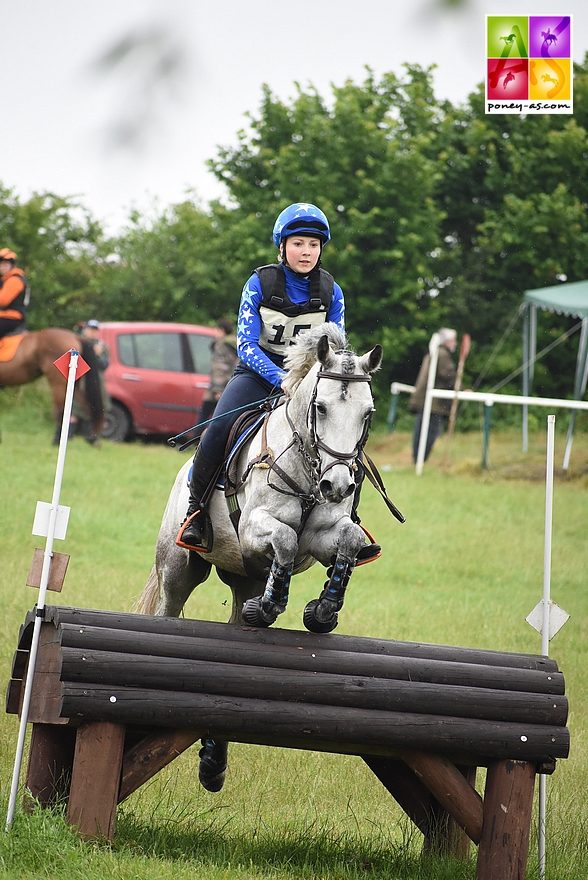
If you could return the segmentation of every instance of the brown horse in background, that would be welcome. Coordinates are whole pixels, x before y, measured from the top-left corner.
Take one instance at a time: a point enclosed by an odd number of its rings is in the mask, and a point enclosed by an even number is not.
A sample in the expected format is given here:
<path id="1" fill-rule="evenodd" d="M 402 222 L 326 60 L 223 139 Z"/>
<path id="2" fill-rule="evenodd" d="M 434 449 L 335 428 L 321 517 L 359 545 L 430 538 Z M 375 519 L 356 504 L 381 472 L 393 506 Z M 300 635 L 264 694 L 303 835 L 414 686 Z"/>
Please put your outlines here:
<path id="1" fill-rule="evenodd" d="M 79 379 L 76 383 L 76 399 L 83 398 L 87 405 L 91 418 L 91 434 L 96 438 L 100 436 L 104 421 L 104 410 L 100 388 L 100 381 L 98 365 L 91 341 L 83 339 L 66 329 L 56 328 L 48 328 L 38 331 L 26 331 L 13 357 L 7 361 L 0 361 L 0 386 L 15 386 L 27 384 L 45 375 L 53 401 L 53 413 L 56 424 L 56 439 L 59 439 L 64 408 L 67 382 L 53 362 L 72 348 L 77 350 L 92 369 L 85 375 L 84 390 L 78 389 Z M 3 342 L 8 342 L 11 337 L 4 337 Z"/>

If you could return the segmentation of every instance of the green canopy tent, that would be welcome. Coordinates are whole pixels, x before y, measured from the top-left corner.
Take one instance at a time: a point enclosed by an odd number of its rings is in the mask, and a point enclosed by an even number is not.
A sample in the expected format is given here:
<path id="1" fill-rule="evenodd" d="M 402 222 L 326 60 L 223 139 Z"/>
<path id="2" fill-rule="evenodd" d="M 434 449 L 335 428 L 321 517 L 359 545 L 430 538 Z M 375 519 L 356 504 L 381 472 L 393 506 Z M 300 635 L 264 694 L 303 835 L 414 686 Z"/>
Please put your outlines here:
<path id="1" fill-rule="evenodd" d="M 523 347 L 523 396 L 530 397 L 536 353 L 537 310 L 540 309 L 580 318 L 582 323 L 576 365 L 573 400 L 581 400 L 586 390 L 588 375 L 588 280 L 525 291 L 524 296 Z M 563 465 L 564 470 L 568 468 L 577 411 L 572 409 L 570 416 Z M 523 450 L 528 451 L 528 404 L 523 406 Z"/>

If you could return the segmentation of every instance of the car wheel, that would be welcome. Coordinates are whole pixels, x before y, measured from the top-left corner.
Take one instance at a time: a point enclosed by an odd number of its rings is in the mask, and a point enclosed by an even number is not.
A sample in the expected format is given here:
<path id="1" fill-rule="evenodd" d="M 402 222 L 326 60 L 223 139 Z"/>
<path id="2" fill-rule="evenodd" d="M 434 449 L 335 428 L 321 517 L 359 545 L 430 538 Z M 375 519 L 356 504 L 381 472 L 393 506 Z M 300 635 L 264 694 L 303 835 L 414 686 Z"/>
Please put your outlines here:
<path id="1" fill-rule="evenodd" d="M 103 437 L 116 442 L 122 442 L 128 438 L 132 432 L 132 424 L 130 415 L 126 409 L 119 403 L 112 401 L 110 410 L 106 413 L 105 422 L 102 433 Z"/>

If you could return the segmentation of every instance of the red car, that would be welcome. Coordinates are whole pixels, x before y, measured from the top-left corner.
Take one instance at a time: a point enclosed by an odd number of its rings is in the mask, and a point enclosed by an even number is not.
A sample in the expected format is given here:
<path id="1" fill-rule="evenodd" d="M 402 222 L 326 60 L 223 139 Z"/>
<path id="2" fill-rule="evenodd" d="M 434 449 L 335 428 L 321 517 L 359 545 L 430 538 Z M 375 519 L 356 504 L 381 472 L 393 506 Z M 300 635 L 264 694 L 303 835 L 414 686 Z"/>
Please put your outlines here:
<path id="1" fill-rule="evenodd" d="M 188 429 L 198 421 L 204 393 L 209 383 L 211 344 L 219 332 L 216 328 L 180 323 L 120 322 L 106 322 L 100 324 L 100 336 L 109 347 L 110 363 L 105 373 L 105 385 L 113 404 L 105 425 L 104 436 L 113 440 L 122 441 L 135 435 L 167 434 L 172 435 Z"/>

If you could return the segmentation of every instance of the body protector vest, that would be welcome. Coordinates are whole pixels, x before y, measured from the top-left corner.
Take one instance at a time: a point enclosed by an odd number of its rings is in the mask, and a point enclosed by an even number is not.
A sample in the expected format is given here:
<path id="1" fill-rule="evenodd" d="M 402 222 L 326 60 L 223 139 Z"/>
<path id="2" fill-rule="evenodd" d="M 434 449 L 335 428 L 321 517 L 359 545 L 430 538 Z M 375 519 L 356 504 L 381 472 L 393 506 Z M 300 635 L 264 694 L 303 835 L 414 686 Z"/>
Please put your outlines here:
<path id="1" fill-rule="evenodd" d="M 0 283 L 0 290 L 7 279 L 17 276 L 22 282 L 22 290 L 8 303 L 2 308 L 0 308 L 0 317 L 5 317 L 18 319 L 19 317 L 24 319 L 30 300 L 30 289 L 26 277 L 21 269 L 14 268 L 4 276 Z"/>
<path id="2" fill-rule="evenodd" d="M 291 301 L 286 290 L 286 279 L 284 271 L 278 263 L 259 267 L 255 271 L 260 280 L 263 298 L 260 308 L 260 315 L 262 324 L 259 344 L 262 349 L 274 355 L 285 356 L 288 347 L 299 333 L 326 322 L 333 294 L 334 279 L 327 271 L 321 268 L 311 276 L 311 281 L 308 301 L 297 305 Z"/>

